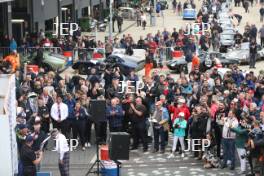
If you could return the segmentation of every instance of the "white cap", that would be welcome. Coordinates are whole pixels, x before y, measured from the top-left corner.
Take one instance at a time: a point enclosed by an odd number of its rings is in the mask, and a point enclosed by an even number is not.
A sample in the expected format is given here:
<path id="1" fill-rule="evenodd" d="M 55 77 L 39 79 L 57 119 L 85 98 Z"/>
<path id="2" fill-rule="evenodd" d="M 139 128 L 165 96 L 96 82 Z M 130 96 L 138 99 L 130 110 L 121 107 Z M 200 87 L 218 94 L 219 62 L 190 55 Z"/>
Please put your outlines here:
<path id="1" fill-rule="evenodd" d="M 180 112 L 179 115 L 180 117 L 184 117 L 185 116 L 184 112 Z"/>

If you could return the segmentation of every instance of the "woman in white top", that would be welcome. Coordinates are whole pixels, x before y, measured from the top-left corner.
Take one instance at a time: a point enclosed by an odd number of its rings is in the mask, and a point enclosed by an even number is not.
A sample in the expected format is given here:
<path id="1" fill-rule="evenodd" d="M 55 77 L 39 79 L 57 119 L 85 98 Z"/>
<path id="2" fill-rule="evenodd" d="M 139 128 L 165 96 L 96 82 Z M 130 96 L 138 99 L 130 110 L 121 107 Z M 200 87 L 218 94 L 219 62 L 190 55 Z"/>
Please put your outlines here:
<path id="1" fill-rule="evenodd" d="M 145 30 L 147 17 L 146 16 L 146 15 L 143 11 L 141 14 L 141 20 L 143 28 L 143 30 Z"/>

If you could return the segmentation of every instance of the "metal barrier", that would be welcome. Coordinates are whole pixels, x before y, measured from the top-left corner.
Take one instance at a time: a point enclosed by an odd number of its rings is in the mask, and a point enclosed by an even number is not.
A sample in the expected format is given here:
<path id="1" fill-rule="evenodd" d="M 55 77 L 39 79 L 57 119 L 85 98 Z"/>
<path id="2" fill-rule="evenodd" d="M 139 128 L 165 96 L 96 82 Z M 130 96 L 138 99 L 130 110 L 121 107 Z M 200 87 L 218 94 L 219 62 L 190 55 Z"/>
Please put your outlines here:
<path id="1" fill-rule="evenodd" d="M 105 58 L 105 48 L 74 48 L 73 51 L 73 56 L 74 60 L 84 60 L 84 61 L 92 59 L 101 58 Z"/>
<path id="2" fill-rule="evenodd" d="M 88 60 L 92 58 L 96 57 L 98 58 L 99 56 L 103 58 L 105 58 L 105 49 L 103 48 L 75 48 L 72 50 L 73 54 L 73 60 Z M 44 50 L 42 51 L 48 51 L 54 53 L 62 54 L 63 56 L 64 52 L 63 49 L 60 47 L 19 47 L 18 46 L 17 51 L 22 57 L 25 56 L 29 56 L 37 51 L 37 50 L 42 49 Z M 4 57 L 10 54 L 11 52 L 10 48 L 8 47 L 0 47 L 0 56 Z"/>
<path id="3" fill-rule="evenodd" d="M 48 51 L 53 53 L 57 53 L 61 54 L 62 53 L 62 49 L 59 47 L 18 47 L 17 49 L 17 53 L 19 53 L 19 55 L 23 57 L 24 56 L 28 56 L 32 54 L 38 50 L 41 49 L 43 49 L 43 51 Z M 11 53 L 11 49 L 8 47 L 0 47 L 0 56 L 4 57 L 10 54 Z"/>
<path id="4" fill-rule="evenodd" d="M 177 51 L 175 48 L 171 47 L 167 47 L 163 48 L 160 48 L 156 49 L 156 51 L 154 55 L 154 57 L 156 60 L 169 61 L 175 58 L 179 58 L 183 56 L 184 55 L 182 50 L 181 49 L 177 49 Z"/>

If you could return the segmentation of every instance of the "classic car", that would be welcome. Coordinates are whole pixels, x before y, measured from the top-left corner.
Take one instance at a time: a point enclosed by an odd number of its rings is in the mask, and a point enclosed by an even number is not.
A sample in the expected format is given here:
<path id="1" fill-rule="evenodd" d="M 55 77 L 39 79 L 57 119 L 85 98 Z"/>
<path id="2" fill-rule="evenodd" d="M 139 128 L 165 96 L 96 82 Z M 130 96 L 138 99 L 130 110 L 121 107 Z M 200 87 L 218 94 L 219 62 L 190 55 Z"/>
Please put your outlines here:
<path id="1" fill-rule="evenodd" d="M 36 51 L 25 56 L 22 56 L 21 59 L 22 64 L 25 63 L 29 64 L 38 65 L 39 67 L 43 67 L 45 71 L 56 71 L 61 72 L 65 70 L 68 66 L 68 58 L 60 54 L 51 52 L 45 50 L 44 52 L 43 50 L 42 58 L 38 58 L 37 53 Z"/>
<path id="2" fill-rule="evenodd" d="M 235 47 L 225 54 L 225 58 L 228 59 L 233 59 L 237 60 L 239 64 L 248 64 L 250 59 L 249 48 L 249 42 L 245 42 L 241 44 L 240 47 L 235 48 Z M 261 49 L 260 45 L 258 45 L 257 48 L 257 53 L 256 60 L 260 60 L 263 59 L 264 55 L 264 49 Z"/>
<path id="3" fill-rule="evenodd" d="M 135 56 L 130 56 L 122 54 L 112 54 L 105 59 L 93 60 L 95 59 L 85 60 L 80 60 L 74 63 L 72 67 L 74 70 L 78 70 L 79 74 L 89 74 L 91 68 L 96 68 L 99 72 L 103 72 L 106 67 L 114 68 L 115 67 L 119 67 L 124 74 L 127 75 L 128 75 L 131 70 L 138 70 L 142 69 L 144 65 L 142 61 L 137 58 L 133 57 Z"/>
<path id="4" fill-rule="evenodd" d="M 196 10 L 194 8 L 193 9 L 191 5 L 188 5 L 188 7 L 184 9 L 183 10 L 183 19 L 188 19 L 195 20 L 197 16 Z"/>
<path id="5" fill-rule="evenodd" d="M 131 20 L 135 20 L 136 18 L 136 12 L 133 8 L 127 7 L 119 7 L 120 12 L 122 17 L 125 19 Z"/>
<path id="6" fill-rule="evenodd" d="M 208 52 L 210 53 L 205 52 L 201 52 L 198 56 L 200 59 L 200 64 L 199 68 L 201 72 L 204 72 L 210 69 L 215 66 L 220 67 L 229 67 L 229 66 L 234 64 L 238 64 L 238 61 L 234 59 L 229 59 L 227 60 L 222 53 L 218 52 Z M 185 57 L 184 56 L 181 58 L 176 60 L 172 60 L 167 63 L 167 66 L 169 69 L 178 73 L 182 72 L 182 71 L 187 74 L 188 72 L 188 66 L 187 68 L 188 63 L 185 61 Z"/>
<path id="7" fill-rule="evenodd" d="M 227 52 L 227 48 L 233 46 L 235 42 L 234 38 L 234 34 L 233 33 L 229 34 L 230 33 L 221 33 L 220 36 L 220 52 L 224 52 L 225 53 Z"/>

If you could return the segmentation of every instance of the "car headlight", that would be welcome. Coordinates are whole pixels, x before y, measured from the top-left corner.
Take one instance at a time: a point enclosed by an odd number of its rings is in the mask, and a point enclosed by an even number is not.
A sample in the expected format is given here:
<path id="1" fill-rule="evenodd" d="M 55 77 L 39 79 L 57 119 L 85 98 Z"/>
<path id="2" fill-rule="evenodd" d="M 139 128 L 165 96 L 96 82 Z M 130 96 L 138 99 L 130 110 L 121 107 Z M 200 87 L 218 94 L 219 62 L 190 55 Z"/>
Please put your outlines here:
<path id="1" fill-rule="evenodd" d="M 247 56 L 248 55 L 244 55 L 243 54 L 242 59 L 246 60 Z"/>
<path id="2" fill-rule="evenodd" d="M 172 66 L 170 67 L 175 67 L 176 65 L 176 63 L 174 62 L 170 64 Z"/>

